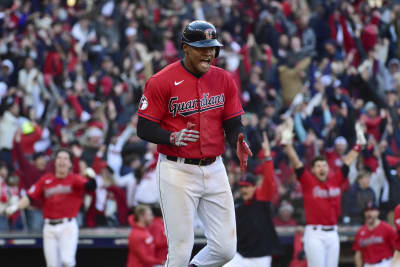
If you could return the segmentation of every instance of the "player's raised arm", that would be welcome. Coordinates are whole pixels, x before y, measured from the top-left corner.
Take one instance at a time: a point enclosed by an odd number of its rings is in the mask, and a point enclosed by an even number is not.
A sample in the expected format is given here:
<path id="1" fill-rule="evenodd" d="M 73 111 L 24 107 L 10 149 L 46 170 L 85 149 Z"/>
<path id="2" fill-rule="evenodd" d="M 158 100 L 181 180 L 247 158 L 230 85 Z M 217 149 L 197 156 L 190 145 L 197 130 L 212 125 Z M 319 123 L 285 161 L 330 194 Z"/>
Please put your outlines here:
<path id="1" fill-rule="evenodd" d="M 292 143 L 293 135 L 293 122 L 291 118 L 287 118 L 283 124 L 282 126 L 281 139 L 281 144 L 285 147 L 285 151 L 294 169 L 299 169 L 303 167 L 304 166 L 302 162 L 299 158 L 297 153 L 294 148 Z"/>
<path id="2" fill-rule="evenodd" d="M 359 122 L 357 122 L 355 126 L 355 128 L 357 139 L 356 144 L 343 158 L 343 163 L 347 166 L 351 165 L 351 164 L 357 157 L 361 150 L 362 146 L 363 146 L 367 143 L 364 132 L 364 129 L 361 123 Z"/>

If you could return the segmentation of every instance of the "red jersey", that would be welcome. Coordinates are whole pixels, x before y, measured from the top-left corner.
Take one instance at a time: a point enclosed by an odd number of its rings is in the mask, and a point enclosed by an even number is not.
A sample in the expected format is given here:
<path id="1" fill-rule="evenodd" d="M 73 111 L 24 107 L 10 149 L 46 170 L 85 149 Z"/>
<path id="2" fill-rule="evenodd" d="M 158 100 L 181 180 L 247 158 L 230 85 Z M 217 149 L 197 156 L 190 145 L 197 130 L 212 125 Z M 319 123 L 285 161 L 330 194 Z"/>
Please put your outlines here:
<path id="1" fill-rule="evenodd" d="M 395 208 L 394 221 L 397 232 L 397 234 L 395 242 L 395 249 L 400 251 L 400 204 Z"/>
<path id="2" fill-rule="evenodd" d="M 341 170 L 335 173 L 324 182 L 321 181 L 304 168 L 299 177 L 299 181 L 301 185 L 303 194 L 306 220 L 306 224 L 311 225 L 336 225 L 338 217 L 340 213 L 341 201 L 341 186 L 346 180 L 343 176 Z"/>
<path id="3" fill-rule="evenodd" d="M 71 218 L 76 217 L 83 202 L 84 186 L 87 181 L 87 179 L 79 175 L 71 173 L 64 178 L 56 178 L 53 173 L 48 173 L 41 177 L 28 191 L 28 196 L 34 200 L 43 200 L 43 217 L 49 219 Z"/>
<path id="4" fill-rule="evenodd" d="M 134 221 L 133 216 L 130 216 L 129 221 L 132 227 L 129 237 L 129 249 L 127 263 L 127 267 L 153 267 L 153 265 L 161 265 L 164 261 L 161 259 L 156 257 L 156 246 L 155 241 L 153 237 L 150 233 L 149 228 L 139 227 Z"/>
<path id="5" fill-rule="evenodd" d="M 168 247 L 166 235 L 165 233 L 163 219 L 159 217 L 155 217 L 153 221 L 153 222 L 149 228 L 150 234 L 154 237 L 155 241 L 155 245 L 156 253 L 155 252 L 156 257 L 161 259 L 166 260 L 168 252 Z"/>
<path id="6" fill-rule="evenodd" d="M 186 127 L 188 122 L 195 123 L 195 130 L 200 131 L 200 137 L 198 141 L 194 143 L 189 142 L 187 146 L 183 147 L 178 147 L 170 145 L 158 145 L 158 152 L 168 155 L 186 158 L 194 158 L 213 157 L 221 155 L 225 149 L 225 142 L 222 122 L 226 120 L 240 115 L 244 113 L 240 103 L 237 86 L 228 72 L 215 66 L 211 66 L 208 72 L 199 77 L 195 76 L 184 67 L 182 62 L 178 61 L 171 64 L 151 77 L 147 82 L 139 107 L 138 115 L 142 117 L 160 124 L 162 128 L 172 132 L 180 131 Z"/>
<path id="7" fill-rule="evenodd" d="M 381 221 L 378 226 L 371 230 L 365 225 L 361 226 L 359 230 L 357 231 L 353 245 L 353 249 L 361 252 L 363 261 L 365 263 L 372 264 L 377 263 L 384 259 L 392 257 L 394 252 L 394 242 L 395 232 L 392 226 L 385 222 Z"/>

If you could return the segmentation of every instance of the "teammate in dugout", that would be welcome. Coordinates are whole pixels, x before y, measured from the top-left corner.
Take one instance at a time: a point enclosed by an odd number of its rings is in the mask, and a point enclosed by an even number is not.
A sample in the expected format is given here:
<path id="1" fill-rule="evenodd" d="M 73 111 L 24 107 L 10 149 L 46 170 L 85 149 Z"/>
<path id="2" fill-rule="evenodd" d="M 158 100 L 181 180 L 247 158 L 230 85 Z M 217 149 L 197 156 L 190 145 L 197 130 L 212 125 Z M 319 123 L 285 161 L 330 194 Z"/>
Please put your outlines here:
<path id="1" fill-rule="evenodd" d="M 280 245 L 279 239 L 274 227 L 272 220 L 271 201 L 276 191 L 276 184 L 274 180 L 274 174 L 273 161 L 270 155 L 270 149 L 267 135 L 263 131 L 263 140 L 262 147 L 264 152 L 265 160 L 263 164 L 263 179 L 261 185 L 257 187 L 257 180 L 256 176 L 249 174 L 239 181 L 241 198 L 235 202 L 235 208 L 237 231 L 237 253 L 233 259 L 223 267 L 271 267 L 272 255 L 279 253 Z"/>
<path id="2" fill-rule="evenodd" d="M 390 267 L 391 265 L 394 250 L 395 232 L 392 226 L 385 222 L 378 219 L 379 213 L 378 207 L 371 201 L 364 210 L 365 224 L 359 228 L 354 239 L 353 248 L 356 252 L 354 258 L 356 267 Z"/>
<path id="3" fill-rule="evenodd" d="M 393 257 L 392 266 L 390 267 L 400 267 L 400 204 L 395 208 L 394 217 L 394 221 L 397 233 L 396 235 L 395 244 L 395 252 Z"/>
<path id="4" fill-rule="evenodd" d="M 305 170 L 303 163 L 300 160 L 292 144 L 293 134 L 293 122 L 290 118 L 285 121 L 281 135 L 281 144 L 285 146 L 286 153 L 295 171 L 302 188 L 306 220 L 306 224 L 304 236 L 304 247 L 308 265 L 310 267 L 337 267 L 339 259 L 340 240 L 337 230 L 337 222 L 340 211 L 341 201 L 341 185 L 346 182 L 346 178 L 349 171 L 349 166 L 357 157 L 361 149 L 361 145 L 365 145 L 366 141 L 362 126 L 358 123 L 356 124 L 357 144 L 342 158 L 343 164 L 342 169 L 335 173 L 328 179 L 329 167 L 325 158 L 319 155 L 311 162 L 311 171 Z"/>
<path id="5" fill-rule="evenodd" d="M 162 210 L 168 244 L 168 255 L 165 267 L 181 267 L 188 266 L 194 242 L 193 224 L 196 211 L 203 222 L 207 244 L 190 262 L 194 266 L 219 267 L 231 260 L 236 253 L 236 226 L 233 199 L 227 175 L 221 156 L 225 149 L 225 135 L 231 146 L 236 148 L 242 171 L 246 168 L 248 156 L 252 154 L 244 140 L 241 117 L 243 113 L 238 94 L 238 89 L 231 75 L 224 70 L 211 65 L 219 53 L 221 45 L 218 41 L 215 26 L 204 21 L 193 21 L 186 26 L 182 35 L 182 46 L 185 55 L 184 59 L 173 63 L 151 77 L 147 82 L 139 107 L 138 136 L 147 141 L 158 144 L 157 148 L 160 154 L 157 167 L 157 179 L 160 196 L 160 205 Z"/>
<path id="6" fill-rule="evenodd" d="M 16 210 L 26 208 L 32 203 L 40 199 L 43 203 L 43 216 L 44 220 L 43 237 L 43 247 L 45 259 L 48 267 L 58 267 L 60 261 L 63 267 L 74 267 L 76 262 L 75 258 L 78 242 L 78 226 L 76 217 L 82 204 L 85 191 L 94 191 L 96 188 L 95 174 L 92 169 L 87 169 L 86 174 L 90 179 L 78 175 L 71 172 L 73 155 L 69 150 L 62 148 L 55 152 L 55 169 L 54 173 L 48 173 L 41 177 L 28 191 L 26 196 L 20 199 L 18 203 L 7 208 L 6 213 L 13 214 Z"/>

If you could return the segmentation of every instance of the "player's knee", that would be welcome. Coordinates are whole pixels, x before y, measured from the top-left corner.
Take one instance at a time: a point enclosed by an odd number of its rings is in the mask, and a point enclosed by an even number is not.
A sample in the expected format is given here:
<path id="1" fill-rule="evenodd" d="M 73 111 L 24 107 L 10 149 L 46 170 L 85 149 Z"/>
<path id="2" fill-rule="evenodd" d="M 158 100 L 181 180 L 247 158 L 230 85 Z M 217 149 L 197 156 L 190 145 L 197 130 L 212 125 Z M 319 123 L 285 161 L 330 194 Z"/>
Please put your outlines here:
<path id="1" fill-rule="evenodd" d="M 191 251 L 193 247 L 193 243 L 188 241 L 181 241 L 174 244 L 170 244 L 168 257 L 171 262 L 180 261 L 184 262 L 189 261 L 191 255 Z"/>
<path id="2" fill-rule="evenodd" d="M 234 257 L 235 256 L 237 247 L 236 246 L 236 242 L 228 242 L 230 243 L 226 243 L 218 249 L 218 251 L 222 259 L 223 263 L 226 263 L 232 260 Z"/>

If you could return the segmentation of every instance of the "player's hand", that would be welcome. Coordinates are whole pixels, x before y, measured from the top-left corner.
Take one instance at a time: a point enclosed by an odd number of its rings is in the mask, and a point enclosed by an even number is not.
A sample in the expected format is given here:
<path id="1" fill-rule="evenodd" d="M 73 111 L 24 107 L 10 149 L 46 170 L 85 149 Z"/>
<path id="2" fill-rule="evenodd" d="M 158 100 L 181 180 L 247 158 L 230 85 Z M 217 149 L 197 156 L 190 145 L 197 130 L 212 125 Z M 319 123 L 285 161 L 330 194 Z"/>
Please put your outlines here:
<path id="1" fill-rule="evenodd" d="M 365 145 L 367 144 L 367 140 L 366 140 L 364 132 L 364 128 L 362 124 L 358 121 L 355 126 L 356 136 L 357 137 L 356 144 L 361 145 Z"/>
<path id="2" fill-rule="evenodd" d="M 240 168 L 242 172 L 246 170 L 247 166 L 248 157 L 253 155 L 249 147 L 245 141 L 242 133 L 241 132 L 238 136 L 237 145 L 237 149 L 236 154 L 240 161 Z"/>
<path id="3" fill-rule="evenodd" d="M 287 117 L 283 125 L 283 129 L 281 133 L 281 144 L 284 145 L 292 144 L 293 136 L 293 120 L 289 117 L 288 119 Z"/>
<path id="4" fill-rule="evenodd" d="M 199 139 L 200 135 L 199 136 L 199 131 L 193 130 L 195 125 L 195 124 L 188 122 L 187 127 L 178 132 L 175 132 L 171 133 L 170 138 L 170 143 L 174 145 L 179 147 L 188 145 L 188 142 L 195 142 Z"/>
<path id="5" fill-rule="evenodd" d="M 86 177 L 93 179 L 97 176 L 96 175 L 95 171 L 91 168 L 86 168 L 84 174 Z"/>
<path id="6" fill-rule="evenodd" d="M 8 216 L 12 215 L 13 214 L 17 211 L 18 211 L 18 204 L 16 203 L 14 204 L 13 204 L 7 207 L 5 211 Z"/>

